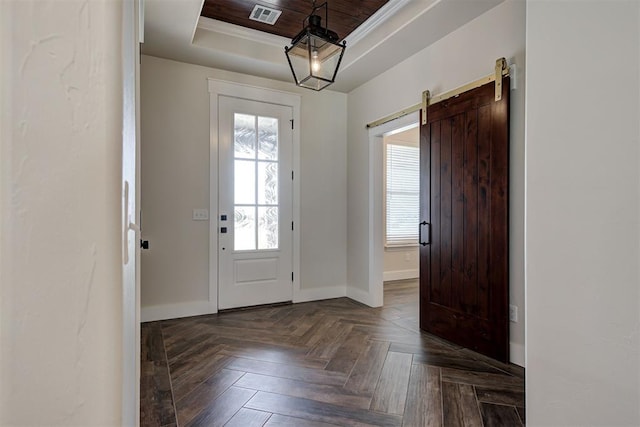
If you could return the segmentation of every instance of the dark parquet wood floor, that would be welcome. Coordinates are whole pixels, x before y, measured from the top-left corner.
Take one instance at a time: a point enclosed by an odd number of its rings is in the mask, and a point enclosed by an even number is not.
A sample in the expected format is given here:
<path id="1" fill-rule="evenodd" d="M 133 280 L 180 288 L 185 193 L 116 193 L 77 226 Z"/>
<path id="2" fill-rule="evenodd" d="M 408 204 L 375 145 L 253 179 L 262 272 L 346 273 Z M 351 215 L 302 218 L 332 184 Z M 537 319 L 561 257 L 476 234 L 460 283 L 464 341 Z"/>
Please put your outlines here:
<path id="1" fill-rule="evenodd" d="M 522 426 L 524 418 L 524 371 L 516 366 L 503 364 L 419 331 L 418 324 L 417 281 L 385 284 L 385 307 L 373 309 L 345 298 L 148 323 L 142 325 L 141 425 L 146 426 L 292 426 L 301 427 L 348 426 Z"/>

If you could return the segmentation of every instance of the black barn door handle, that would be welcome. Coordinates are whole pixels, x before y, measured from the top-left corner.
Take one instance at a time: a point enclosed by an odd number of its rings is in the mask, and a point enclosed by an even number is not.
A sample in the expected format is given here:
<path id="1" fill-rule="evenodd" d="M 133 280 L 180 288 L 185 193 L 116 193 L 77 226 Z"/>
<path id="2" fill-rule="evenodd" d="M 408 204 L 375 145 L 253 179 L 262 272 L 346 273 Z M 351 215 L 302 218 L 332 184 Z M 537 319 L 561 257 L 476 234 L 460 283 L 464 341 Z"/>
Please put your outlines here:
<path id="1" fill-rule="evenodd" d="M 431 224 L 425 221 L 424 221 L 419 224 L 419 241 L 420 245 L 425 246 L 429 244 L 431 244 Z M 422 240 L 422 230 L 423 226 L 427 226 L 427 240 L 425 241 Z"/>

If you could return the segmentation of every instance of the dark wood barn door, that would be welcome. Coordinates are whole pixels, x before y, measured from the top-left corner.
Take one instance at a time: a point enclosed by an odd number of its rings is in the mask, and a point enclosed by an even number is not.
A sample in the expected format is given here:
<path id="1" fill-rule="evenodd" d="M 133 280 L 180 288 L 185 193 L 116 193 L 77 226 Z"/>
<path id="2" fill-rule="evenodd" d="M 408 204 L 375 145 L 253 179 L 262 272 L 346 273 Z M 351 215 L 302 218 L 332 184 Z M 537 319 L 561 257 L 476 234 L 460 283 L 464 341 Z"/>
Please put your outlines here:
<path id="1" fill-rule="evenodd" d="M 426 125 L 422 125 L 420 131 L 421 171 L 421 213 L 420 280 L 420 327 L 424 330 L 499 360 L 508 361 L 508 191 L 509 79 L 505 76 L 502 87 L 502 100 L 495 102 L 495 84 L 490 83 L 428 107 Z"/>

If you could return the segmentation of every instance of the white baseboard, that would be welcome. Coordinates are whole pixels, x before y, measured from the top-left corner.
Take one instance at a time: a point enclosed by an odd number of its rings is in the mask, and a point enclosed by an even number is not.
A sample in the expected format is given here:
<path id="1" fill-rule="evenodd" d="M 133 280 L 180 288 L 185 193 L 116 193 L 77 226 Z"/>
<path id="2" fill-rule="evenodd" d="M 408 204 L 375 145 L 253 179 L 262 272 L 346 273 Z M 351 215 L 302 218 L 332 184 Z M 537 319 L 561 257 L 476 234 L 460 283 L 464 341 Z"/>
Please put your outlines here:
<path id="1" fill-rule="evenodd" d="M 383 282 L 391 281 L 411 279 L 418 278 L 419 276 L 419 269 L 409 269 L 407 270 L 403 270 L 387 271 L 383 272 Z"/>
<path id="2" fill-rule="evenodd" d="M 172 304 L 141 307 L 141 322 L 145 322 L 170 319 L 202 315 L 217 313 L 217 308 L 211 306 L 210 301 L 195 301 L 193 302 L 189 302 Z"/>
<path id="3" fill-rule="evenodd" d="M 217 308 L 211 306 L 210 301 L 196 301 L 190 302 L 142 307 L 141 308 L 141 322 L 146 322 L 178 318 L 210 314 L 217 313 Z M 346 296 L 346 286 L 336 286 L 334 287 L 329 287 L 310 289 L 303 289 L 297 292 L 293 301 L 294 303 L 336 298 L 342 297 Z"/>
<path id="4" fill-rule="evenodd" d="M 510 362 L 519 366 L 525 367 L 525 345 L 521 344 L 510 342 Z"/>
<path id="5" fill-rule="evenodd" d="M 308 289 L 301 289 L 294 294 L 293 301 L 295 303 L 337 298 L 346 296 L 346 286 L 335 286 L 331 287 L 327 287 Z"/>
<path id="6" fill-rule="evenodd" d="M 346 296 L 349 298 L 366 305 L 370 307 L 378 307 L 382 306 L 382 301 L 377 301 L 370 293 L 358 288 L 352 287 L 348 287 Z"/>

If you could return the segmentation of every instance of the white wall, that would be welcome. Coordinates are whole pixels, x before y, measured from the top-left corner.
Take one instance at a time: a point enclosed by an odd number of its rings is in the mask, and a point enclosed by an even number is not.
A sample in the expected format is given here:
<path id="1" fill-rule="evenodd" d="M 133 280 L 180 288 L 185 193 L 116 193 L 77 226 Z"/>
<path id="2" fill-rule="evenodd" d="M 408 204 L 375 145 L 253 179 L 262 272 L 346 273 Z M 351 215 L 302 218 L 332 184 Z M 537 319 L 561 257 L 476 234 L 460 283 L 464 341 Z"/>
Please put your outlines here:
<path id="1" fill-rule="evenodd" d="M 119 425 L 121 416 L 121 343 L 122 339 L 121 200 L 122 101 L 121 68 L 121 3 L 109 1 L 82 2 L 78 1 L 22 0 L 13 2 L 1 1 L 0 39 L 3 43 L 2 58 L 1 172 L 2 196 L 0 213 L 2 238 L 0 296 L 1 354 L 0 373 L 0 425 Z"/>
<path id="2" fill-rule="evenodd" d="M 348 101 L 349 124 L 348 129 L 348 285 L 364 292 L 369 292 L 368 261 L 369 232 L 368 211 L 369 203 L 367 189 L 369 185 L 368 160 L 370 153 L 366 123 L 420 102 L 422 90 L 428 89 L 435 95 L 492 73 L 496 58 L 505 56 L 508 62 L 517 64 L 518 88 L 511 93 L 511 106 L 510 245 L 510 301 L 519 307 L 521 322 L 511 325 L 511 361 L 524 365 L 524 135 L 525 1 L 509 0 L 494 8 L 410 58 L 351 92 Z"/>
<path id="3" fill-rule="evenodd" d="M 527 1 L 527 74 L 526 197 L 527 403 L 527 424 L 538 426 L 578 425 L 583 426 L 640 426 L 640 316 L 639 244 L 640 240 L 640 132 L 638 119 L 640 115 L 640 3 L 633 1 L 554 2 Z"/>
<path id="4" fill-rule="evenodd" d="M 398 248 L 390 247 L 384 249 L 383 268 L 383 279 L 385 282 L 389 281 L 411 279 L 419 278 L 419 251 L 417 247 L 402 247 Z"/>
<path id="5" fill-rule="evenodd" d="M 346 95 L 326 90 L 319 93 L 297 88 L 291 84 L 143 55 L 141 68 L 142 134 L 142 186 L 143 236 L 150 241 L 151 249 L 142 253 L 142 291 L 143 321 L 167 313 L 198 314 L 199 309 L 206 313 L 207 307 L 202 302 L 208 300 L 208 235 L 209 225 L 207 221 L 192 221 L 192 209 L 209 207 L 209 97 L 207 77 L 298 93 L 301 93 L 301 169 L 296 176 L 301 185 L 301 282 L 303 298 L 325 298 L 345 295 L 346 284 Z M 182 310 L 175 311 L 176 304 L 181 305 Z"/>

